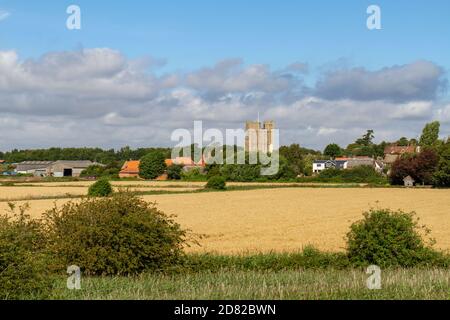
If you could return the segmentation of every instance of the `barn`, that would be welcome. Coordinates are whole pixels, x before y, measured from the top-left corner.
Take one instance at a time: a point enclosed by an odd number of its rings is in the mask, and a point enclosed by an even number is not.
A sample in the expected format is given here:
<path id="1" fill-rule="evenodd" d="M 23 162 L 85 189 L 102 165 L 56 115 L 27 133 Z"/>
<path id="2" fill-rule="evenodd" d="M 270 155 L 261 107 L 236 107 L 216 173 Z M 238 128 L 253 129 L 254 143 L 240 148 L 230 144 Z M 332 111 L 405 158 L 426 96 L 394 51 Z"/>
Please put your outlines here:
<path id="1" fill-rule="evenodd" d="M 93 165 L 103 166 L 102 164 L 96 163 L 88 160 L 76 161 L 65 161 L 61 160 L 53 163 L 47 167 L 47 175 L 55 177 L 79 177 L 82 171 Z"/>
<path id="2" fill-rule="evenodd" d="M 28 174 L 38 176 L 45 176 L 46 174 L 47 168 L 54 162 L 50 161 L 24 161 L 16 165 L 15 172 L 19 174 Z"/>

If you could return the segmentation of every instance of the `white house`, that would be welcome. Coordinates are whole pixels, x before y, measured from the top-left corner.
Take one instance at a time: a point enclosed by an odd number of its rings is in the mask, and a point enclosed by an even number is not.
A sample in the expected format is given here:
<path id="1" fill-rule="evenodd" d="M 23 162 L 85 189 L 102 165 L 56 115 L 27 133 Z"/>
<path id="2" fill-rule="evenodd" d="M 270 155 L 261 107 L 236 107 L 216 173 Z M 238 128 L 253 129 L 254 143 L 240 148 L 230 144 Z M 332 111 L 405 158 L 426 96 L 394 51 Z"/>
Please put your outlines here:
<path id="1" fill-rule="evenodd" d="M 318 160 L 313 162 L 313 173 L 319 173 L 324 170 L 332 168 L 341 169 L 347 169 L 348 161 L 346 160 Z"/>

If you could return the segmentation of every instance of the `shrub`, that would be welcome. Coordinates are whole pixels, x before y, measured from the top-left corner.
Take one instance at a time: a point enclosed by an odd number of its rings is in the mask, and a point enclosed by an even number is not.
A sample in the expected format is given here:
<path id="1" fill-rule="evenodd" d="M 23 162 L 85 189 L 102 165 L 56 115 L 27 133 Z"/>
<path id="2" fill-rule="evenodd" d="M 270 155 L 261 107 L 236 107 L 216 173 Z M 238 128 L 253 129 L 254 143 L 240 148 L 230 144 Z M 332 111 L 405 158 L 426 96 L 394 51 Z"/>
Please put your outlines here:
<path id="1" fill-rule="evenodd" d="M 165 163 L 165 156 L 162 152 L 158 151 L 154 151 L 150 153 L 141 158 L 139 168 L 139 174 L 142 178 L 147 179 L 155 179 L 160 176 L 164 173 L 167 167 Z"/>
<path id="2" fill-rule="evenodd" d="M 26 213 L 27 206 L 19 207 L 20 213 L 16 214 L 14 205 L 10 204 L 11 211 L 9 216 L 7 215 L 0 216 L 0 300 L 9 299 L 41 299 L 46 298 L 50 295 L 50 291 L 52 287 L 46 267 L 46 261 L 44 252 L 45 244 L 45 237 L 39 221 L 33 220 Z"/>
<path id="3" fill-rule="evenodd" d="M 343 182 L 362 183 L 371 183 L 382 184 L 387 182 L 385 178 L 380 174 L 371 166 L 358 166 L 353 168 L 343 170 L 332 168 L 322 171 L 319 175 L 316 180 L 322 182 L 334 182 L 339 183 Z"/>
<path id="4" fill-rule="evenodd" d="M 208 189 L 221 190 L 225 190 L 226 188 L 226 181 L 224 177 L 218 176 L 212 176 L 208 181 L 206 185 L 207 190 Z"/>
<path id="5" fill-rule="evenodd" d="M 110 164 L 106 166 L 94 165 L 90 166 L 86 169 L 81 172 L 80 177 L 105 177 L 118 178 L 119 172 L 120 172 L 120 168 L 118 167 L 118 163 L 110 163 Z"/>
<path id="6" fill-rule="evenodd" d="M 261 177 L 261 166 L 253 164 L 252 165 L 248 164 L 227 164 L 222 166 L 221 171 L 220 170 L 222 176 L 225 177 L 226 181 L 243 182 L 252 182 L 256 180 Z"/>
<path id="7" fill-rule="evenodd" d="M 206 175 L 201 173 L 200 169 L 198 168 L 194 168 L 184 172 L 184 170 L 181 174 L 183 180 L 188 181 L 206 181 Z"/>
<path id="8" fill-rule="evenodd" d="M 429 234 L 429 230 L 423 226 L 419 226 L 418 222 L 413 213 L 407 213 L 400 211 L 394 212 L 388 209 L 374 209 L 364 213 L 364 219 L 351 225 L 350 231 L 347 235 L 347 245 L 348 255 L 351 262 L 357 265 L 366 265 L 373 264 L 383 267 L 395 266 L 396 267 L 409 267 L 421 264 L 432 263 L 438 254 L 431 249 L 434 240 L 429 239 L 425 239 Z"/>
<path id="9" fill-rule="evenodd" d="M 169 179 L 172 180 L 180 180 L 182 176 L 182 174 L 183 166 L 179 165 L 172 165 L 167 168 L 167 174 Z"/>
<path id="10" fill-rule="evenodd" d="M 335 269 L 345 269 L 350 267 L 349 261 L 345 253 L 336 253 L 322 252 L 310 246 L 306 246 L 303 251 L 284 253 L 262 253 L 235 255 L 220 255 L 207 253 L 205 254 L 191 254 L 187 255 L 183 265 L 185 271 L 200 272 L 216 272 L 222 270 L 265 271 L 275 272 L 285 270 L 320 269 L 332 268 Z"/>
<path id="11" fill-rule="evenodd" d="M 208 180 L 212 177 L 215 176 L 220 176 L 220 170 L 221 166 L 217 164 L 209 164 L 211 165 L 207 165 L 206 170 L 207 171 L 207 175 L 206 176 Z"/>
<path id="12" fill-rule="evenodd" d="M 75 265 L 79 266 L 86 275 L 122 275 L 137 274 L 146 270 L 150 271 L 163 270 L 179 259 L 182 253 L 186 232 L 168 216 L 156 208 L 154 204 L 150 204 L 129 192 L 121 191 L 108 198 L 87 198 L 78 203 L 69 202 L 60 208 L 56 207 L 44 214 L 45 224 L 48 230 L 49 238 L 49 250 L 54 254 L 55 268 L 59 270 L 64 266 Z"/>
<path id="13" fill-rule="evenodd" d="M 113 189 L 110 182 L 109 181 L 105 179 L 101 179 L 90 186 L 88 190 L 88 195 L 94 197 L 107 197 L 113 194 Z"/>

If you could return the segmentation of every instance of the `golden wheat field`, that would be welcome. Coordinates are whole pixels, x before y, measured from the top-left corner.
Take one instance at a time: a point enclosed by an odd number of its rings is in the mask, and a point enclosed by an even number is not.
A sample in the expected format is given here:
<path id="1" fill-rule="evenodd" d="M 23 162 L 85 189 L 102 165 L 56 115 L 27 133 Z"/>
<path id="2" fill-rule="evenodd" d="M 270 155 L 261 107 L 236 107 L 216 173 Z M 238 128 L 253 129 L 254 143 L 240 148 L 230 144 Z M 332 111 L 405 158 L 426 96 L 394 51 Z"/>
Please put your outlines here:
<path id="1" fill-rule="evenodd" d="M 450 190 L 415 189 L 350 188 L 304 188 L 273 189 L 221 192 L 151 195 L 142 196 L 146 201 L 155 202 L 160 209 L 168 214 L 176 215 L 176 221 L 200 238 L 200 246 L 192 246 L 186 250 L 193 252 L 205 252 L 232 253 L 277 251 L 291 251 L 300 249 L 306 245 L 311 244 L 322 250 L 335 251 L 344 249 L 344 237 L 351 223 L 362 218 L 362 212 L 372 207 L 379 207 L 415 211 L 422 222 L 432 230 L 432 236 L 437 240 L 436 247 L 445 250 L 450 250 Z M 0 187 L 0 200 L 7 194 L 13 198 L 30 194 L 45 195 L 63 195 L 69 193 L 85 193 L 89 183 L 70 182 L 66 184 L 22 187 Z M 55 204 L 62 204 L 69 199 L 47 199 L 43 200 L 17 201 L 18 204 L 29 203 L 32 216 L 37 217 Z M 201 186 L 201 183 L 181 183 L 177 184 L 183 190 Z M 135 185 L 136 189 L 152 189 L 156 185 L 150 184 L 144 186 L 140 183 Z M 8 206 L 6 201 L 0 201 L 0 212 L 4 212 Z M 159 190 L 167 188 L 167 184 L 157 183 Z"/>

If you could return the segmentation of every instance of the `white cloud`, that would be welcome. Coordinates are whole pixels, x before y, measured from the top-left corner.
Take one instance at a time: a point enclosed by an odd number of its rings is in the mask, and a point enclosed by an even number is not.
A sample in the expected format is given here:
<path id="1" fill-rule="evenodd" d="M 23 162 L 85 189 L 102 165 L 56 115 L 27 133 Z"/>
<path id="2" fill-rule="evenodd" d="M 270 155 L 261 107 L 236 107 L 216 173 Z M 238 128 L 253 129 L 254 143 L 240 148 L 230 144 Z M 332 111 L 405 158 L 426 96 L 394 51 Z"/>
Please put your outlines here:
<path id="1" fill-rule="evenodd" d="M 424 120 L 429 119 L 432 115 L 432 111 L 433 103 L 428 101 L 414 101 L 412 102 L 395 106 L 391 113 L 391 117 L 395 119 L 422 119 Z"/>
<path id="2" fill-rule="evenodd" d="M 317 134 L 320 136 L 329 136 L 335 134 L 340 130 L 333 128 L 320 127 Z"/>
<path id="3" fill-rule="evenodd" d="M 0 150 L 16 148 L 62 146 L 99 146 L 106 147 L 164 145 L 171 145 L 170 137 L 171 131 L 177 128 L 191 129 L 194 120 L 203 120 L 208 127 L 225 128 L 243 128 L 245 120 L 256 119 L 259 111 L 262 119 L 274 119 L 281 130 L 281 139 L 284 144 L 296 142 L 309 147 L 322 148 L 332 140 L 343 145 L 353 141 L 368 129 L 375 129 L 376 139 L 396 140 L 401 136 L 415 137 L 420 132 L 425 122 L 434 118 L 443 120 L 442 133 L 448 134 L 450 127 L 450 106 L 441 106 L 434 100 L 417 99 L 400 103 L 389 99 L 361 99 L 321 97 L 315 88 L 306 88 L 301 78 L 306 69 L 306 64 L 297 63 L 278 70 L 272 70 L 267 65 L 244 65 L 241 60 L 225 60 L 212 67 L 207 67 L 187 73 L 177 72 L 157 76 L 151 68 L 160 65 L 150 58 L 131 60 L 118 51 L 106 48 L 97 48 L 74 51 L 48 53 L 36 60 L 22 61 L 15 51 L 0 51 Z M 416 76 L 402 77 L 404 88 L 418 83 Z"/>
<path id="4" fill-rule="evenodd" d="M 435 98 L 439 90 L 446 87 L 446 81 L 443 80 L 444 70 L 432 62 L 420 60 L 413 63 L 399 66 L 395 66 L 374 71 L 369 71 L 363 68 L 341 69 L 326 73 L 323 78 L 318 84 L 316 93 L 320 96 L 329 99 L 350 99 L 363 101 L 374 100 L 386 100 L 402 102 L 421 100 L 431 100 Z"/>
<path id="5" fill-rule="evenodd" d="M 440 121 L 446 124 L 450 124 L 450 104 L 443 106 L 440 108 L 436 110 L 436 118 Z"/>

